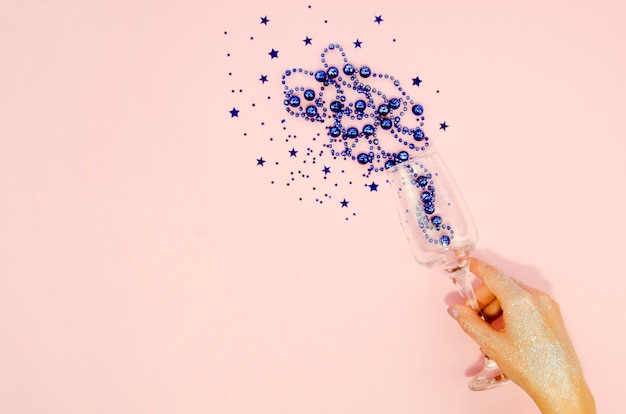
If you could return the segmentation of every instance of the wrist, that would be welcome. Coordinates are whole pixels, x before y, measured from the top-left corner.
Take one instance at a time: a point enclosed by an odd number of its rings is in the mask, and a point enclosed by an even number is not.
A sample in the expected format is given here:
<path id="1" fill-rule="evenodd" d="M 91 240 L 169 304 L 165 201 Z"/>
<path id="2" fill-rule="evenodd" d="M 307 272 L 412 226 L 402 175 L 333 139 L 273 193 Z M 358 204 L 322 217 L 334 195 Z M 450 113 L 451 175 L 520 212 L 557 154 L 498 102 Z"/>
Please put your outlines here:
<path id="1" fill-rule="evenodd" d="M 578 387 L 570 388 L 566 391 L 554 389 L 547 395 L 535 400 L 542 414 L 596 414 L 595 400 L 586 384 L 582 384 Z"/>

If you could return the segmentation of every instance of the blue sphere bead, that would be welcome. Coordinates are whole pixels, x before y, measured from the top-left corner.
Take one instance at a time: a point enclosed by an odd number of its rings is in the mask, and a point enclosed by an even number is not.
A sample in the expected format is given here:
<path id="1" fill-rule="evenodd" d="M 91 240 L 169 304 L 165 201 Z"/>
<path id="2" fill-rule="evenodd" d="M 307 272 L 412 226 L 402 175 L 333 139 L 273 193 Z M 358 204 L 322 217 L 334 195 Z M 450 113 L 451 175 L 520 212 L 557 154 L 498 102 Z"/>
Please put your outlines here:
<path id="1" fill-rule="evenodd" d="M 335 126 L 329 128 L 329 134 L 330 136 L 335 138 L 340 136 L 341 134 L 341 130 L 339 127 Z"/>
<path id="2" fill-rule="evenodd" d="M 363 128 L 363 134 L 368 137 L 374 134 L 375 130 L 373 126 L 370 124 L 366 124 Z"/>
<path id="3" fill-rule="evenodd" d="M 425 204 L 424 207 L 424 212 L 427 214 L 432 214 L 435 212 L 435 208 L 433 204 Z"/>
<path id="4" fill-rule="evenodd" d="M 331 101 L 330 107 L 331 111 L 337 113 L 341 111 L 343 107 L 343 105 L 341 102 L 337 101 L 333 101 L 332 103 Z"/>
<path id="5" fill-rule="evenodd" d="M 392 160 L 389 160 L 385 162 L 385 168 L 387 169 L 391 168 L 396 165 L 396 162 Z"/>
<path id="6" fill-rule="evenodd" d="M 409 159 L 409 155 L 408 152 L 404 151 L 402 151 L 398 153 L 397 159 L 401 162 L 407 161 Z"/>
<path id="7" fill-rule="evenodd" d="M 424 139 L 425 135 L 425 133 L 420 128 L 416 128 L 415 132 L 414 130 L 413 138 L 417 141 L 421 141 Z"/>
<path id="8" fill-rule="evenodd" d="M 314 93 L 316 92 L 311 89 L 308 89 L 304 91 L 304 97 L 307 101 L 311 101 L 315 99 L 316 94 Z"/>
<path id="9" fill-rule="evenodd" d="M 378 108 L 377 112 L 378 112 L 379 115 L 384 116 L 388 115 L 389 113 L 389 107 L 385 104 L 381 104 Z"/>
<path id="10" fill-rule="evenodd" d="M 349 64 L 344 65 L 343 70 L 344 74 L 348 76 L 354 75 L 353 74 L 357 71 L 356 70 L 353 65 Z"/>
<path id="11" fill-rule="evenodd" d="M 417 181 L 417 183 L 421 188 L 425 188 L 428 183 L 428 178 L 424 176 L 419 176 L 416 181 Z"/>
<path id="12" fill-rule="evenodd" d="M 425 203 L 426 204 L 431 204 L 433 200 L 432 194 L 430 192 L 426 191 L 425 191 L 421 193 L 420 197 L 421 201 Z"/>
<path id="13" fill-rule="evenodd" d="M 364 78 L 366 78 L 370 76 L 371 74 L 371 70 L 368 66 L 364 66 L 360 69 L 359 74 Z"/>
<path id="14" fill-rule="evenodd" d="M 318 112 L 316 106 L 312 105 L 309 105 L 306 109 L 306 115 L 312 117 L 316 116 Z"/>
<path id="15" fill-rule="evenodd" d="M 442 224 L 442 218 L 439 216 L 433 216 L 431 219 L 432 224 L 438 227 Z"/>
<path id="16" fill-rule="evenodd" d="M 393 125 L 392 121 L 388 118 L 385 118 L 381 120 L 380 124 L 382 129 L 387 130 L 391 129 Z"/>
<path id="17" fill-rule="evenodd" d="M 363 112 L 366 108 L 366 102 L 363 100 L 357 100 L 354 105 L 355 107 L 355 111 L 359 112 Z"/>
<path id="18" fill-rule="evenodd" d="M 450 243 L 450 237 L 446 235 L 442 235 L 439 241 L 444 247 L 447 247 Z"/>
<path id="19" fill-rule="evenodd" d="M 315 78 L 318 82 L 322 82 L 326 81 L 326 72 L 322 70 L 320 70 L 315 73 Z"/>
<path id="20" fill-rule="evenodd" d="M 300 104 L 300 99 L 298 96 L 294 95 L 290 97 L 289 101 L 289 105 L 293 107 L 298 107 Z"/>
<path id="21" fill-rule="evenodd" d="M 348 138 L 354 138 L 358 137 L 358 133 L 359 133 L 358 129 L 355 127 L 349 127 L 347 130 L 346 134 Z"/>
<path id="22" fill-rule="evenodd" d="M 389 107 L 395 110 L 396 109 L 397 109 L 400 107 L 401 103 L 400 99 L 396 98 L 392 98 L 389 102 Z"/>
<path id="23" fill-rule="evenodd" d="M 417 116 L 421 116 L 422 115 L 424 111 L 422 105 L 417 104 L 412 107 L 412 113 Z"/>
<path id="24" fill-rule="evenodd" d="M 336 78 L 339 74 L 339 70 L 336 67 L 332 66 L 327 70 L 327 72 L 328 78 L 332 79 Z"/>
<path id="25" fill-rule="evenodd" d="M 358 163 L 362 164 L 366 164 L 369 162 L 369 158 L 368 155 L 364 153 L 360 153 L 359 155 L 358 153 L 357 159 Z"/>

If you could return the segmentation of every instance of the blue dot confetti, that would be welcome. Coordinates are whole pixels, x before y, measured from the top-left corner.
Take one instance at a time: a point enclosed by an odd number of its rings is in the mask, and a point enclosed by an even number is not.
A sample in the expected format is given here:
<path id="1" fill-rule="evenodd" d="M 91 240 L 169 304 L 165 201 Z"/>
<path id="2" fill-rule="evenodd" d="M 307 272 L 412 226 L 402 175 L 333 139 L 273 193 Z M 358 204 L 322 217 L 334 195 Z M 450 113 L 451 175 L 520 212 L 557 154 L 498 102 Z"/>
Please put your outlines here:
<path id="1" fill-rule="evenodd" d="M 393 75 L 393 63 L 388 60 L 389 67 L 379 67 L 367 63 L 368 54 L 374 59 L 383 48 L 392 48 L 397 56 L 411 51 L 401 49 L 401 39 L 378 37 L 376 42 L 369 42 L 367 34 L 320 46 L 312 40 L 336 32 L 342 21 L 318 20 L 318 26 L 308 26 L 308 33 L 295 29 L 287 36 L 278 36 L 280 40 L 262 35 L 289 23 L 287 19 L 310 19 L 312 5 L 303 5 L 301 16 L 262 16 L 246 31 L 239 26 L 234 30 L 223 30 L 225 39 L 228 77 L 222 80 L 232 99 L 226 102 L 233 133 L 242 139 L 241 145 L 255 150 L 254 164 L 258 169 L 255 178 L 294 193 L 294 198 L 300 202 L 312 202 L 325 208 L 337 209 L 341 218 L 350 221 L 357 218 L 357 208 L 364 208 L 361 197 L 379 197 L 386 170 L 406 161 L 416 154 L 428 150 L 431 130 L 425 122 L 428 110 L 423 103 L 404 84 L 419 87 L 422 82 L 419 76 L 398 78 Z M 424 209 L 431 210 L 432 226 L 444 226 L 436 214 L 436 195 L 416 176 L 416 184 L 431 194 L 422 198 Z M 371 13 L 369 23 L 377 33 L 392 26 L 392 18 L 387 22 L 380 13 Z M 300 48 L 311 51 L 309 59 L 299 52 L 295 57 L 292 41 L 297 39 Z M 359 51 L 359 58 L 353 61 L 341 43 Z M 239 66 L 240 47 L 244 49 L 248 62 L 245 68 Z M 440 236 L 432 242 L 445 246 L 451 242 Z M 244 77 L 250 67 L 255 72 L 250 79 Z M 245 37 L 247 46 L 239 46 L 236 41 Z M 437 126 L 444 132 L 449 124 L 442 122 Z M 251 80 L 257 84 L 256 90 L 249 87 Z M 264 132 L 265 128 L 272 129 L 271 133 Z M 284 61 L 288 66 L 277 66 Z"/>

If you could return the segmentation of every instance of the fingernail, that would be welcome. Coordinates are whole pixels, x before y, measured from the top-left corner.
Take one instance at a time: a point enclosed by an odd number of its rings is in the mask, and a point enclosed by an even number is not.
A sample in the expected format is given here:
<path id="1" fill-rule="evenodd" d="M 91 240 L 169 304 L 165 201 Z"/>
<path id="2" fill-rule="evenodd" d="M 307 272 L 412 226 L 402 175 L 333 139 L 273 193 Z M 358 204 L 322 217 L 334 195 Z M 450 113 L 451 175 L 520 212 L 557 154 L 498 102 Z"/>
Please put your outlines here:
<path id="1" fill-rule="evenodd" d="M 458 316 L 458 309 L 454 306 L 449 306 L 447 310 L 449 314 L 452 318 L 456 320 Z"/>

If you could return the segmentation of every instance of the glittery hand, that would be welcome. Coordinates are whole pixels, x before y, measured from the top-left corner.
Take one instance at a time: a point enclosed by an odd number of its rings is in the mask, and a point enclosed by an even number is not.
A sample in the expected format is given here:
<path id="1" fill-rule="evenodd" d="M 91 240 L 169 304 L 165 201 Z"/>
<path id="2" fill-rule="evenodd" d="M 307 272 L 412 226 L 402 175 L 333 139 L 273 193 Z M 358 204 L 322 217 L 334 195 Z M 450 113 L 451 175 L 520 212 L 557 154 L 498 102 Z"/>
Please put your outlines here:
<path id="1" fill-rule="evenodd" d="M 595 413 L 595 402 L 583 377 L 581 367 L 560 313 L 559 305 L 545 293 L 509 277 L 494 267 L 477 259 L 471 259 L 470 267 L 473 274 L 482 280 L 485 286 L 493 295 L 488 294 L 484 288 L 478 289 L 481 305 L 488 315 L 487 320 L 493 320 L 499 313 L 501 308 L 504 329 L 498 330 L 483 320 L 468 306 L 454 305 L 449 308 L 450 314 L 454 317 L 465 332 L 476 341 L 490 358 L 496 361 L 504 373 L 528 393 L 544 414 L 551 413 L 573 413 L 580 414 Z"/>

